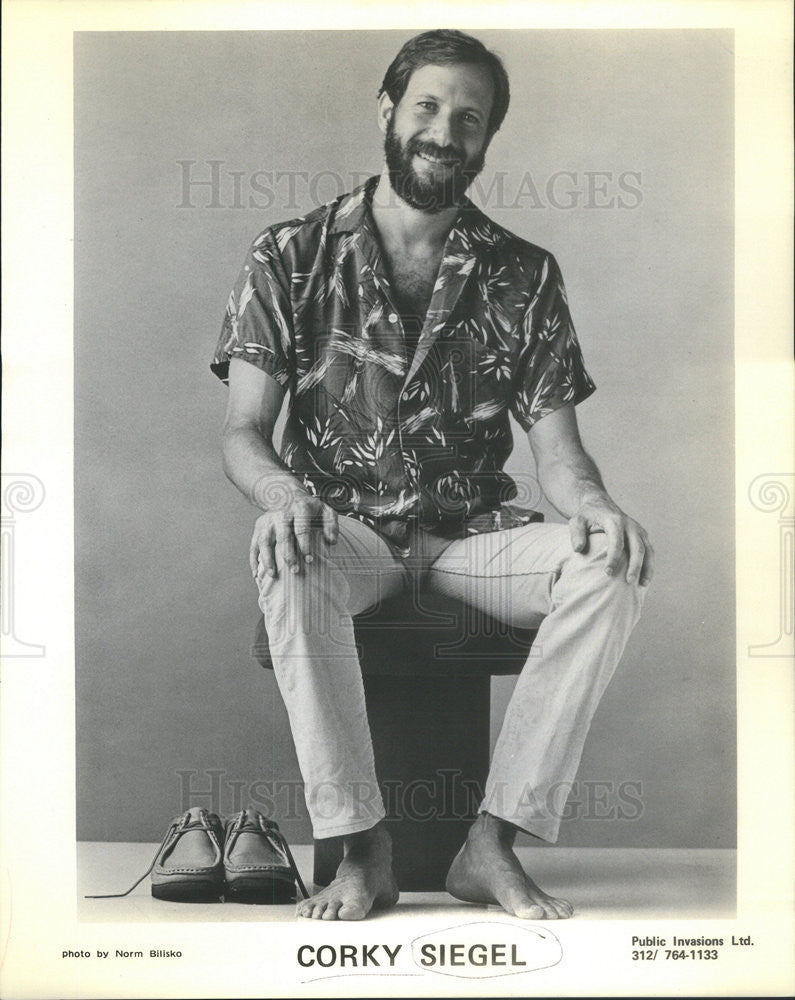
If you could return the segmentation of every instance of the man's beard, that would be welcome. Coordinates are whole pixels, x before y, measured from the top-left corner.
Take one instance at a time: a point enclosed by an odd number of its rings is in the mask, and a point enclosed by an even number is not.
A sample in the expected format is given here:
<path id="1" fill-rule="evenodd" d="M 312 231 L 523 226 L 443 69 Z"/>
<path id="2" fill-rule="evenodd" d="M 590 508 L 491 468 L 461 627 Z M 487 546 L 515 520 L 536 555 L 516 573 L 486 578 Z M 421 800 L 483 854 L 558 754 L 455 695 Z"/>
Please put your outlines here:
<path id="1" fill-rule="evenodd" d="M 430 213 L 435 213 L 460 204 L 467 189 L 485 165 L 485 148 L 469 161 L 465 161 L 465 154 L 452 146 L 442 147 L 413 137 L 404 145 L 394 131 L 393 118 L 389 118 L 387 125 L 384 149 L 387 168 L 391 185 L 396 194 L 413 208 Z M 434 176 L 434 170 L 429 170 L 427 176 L 422 176 L 413 168 L 413 157 L 421 152 L 442 159 L 456 159 L 452 170 L 439 167 L 439 175 Z"/>

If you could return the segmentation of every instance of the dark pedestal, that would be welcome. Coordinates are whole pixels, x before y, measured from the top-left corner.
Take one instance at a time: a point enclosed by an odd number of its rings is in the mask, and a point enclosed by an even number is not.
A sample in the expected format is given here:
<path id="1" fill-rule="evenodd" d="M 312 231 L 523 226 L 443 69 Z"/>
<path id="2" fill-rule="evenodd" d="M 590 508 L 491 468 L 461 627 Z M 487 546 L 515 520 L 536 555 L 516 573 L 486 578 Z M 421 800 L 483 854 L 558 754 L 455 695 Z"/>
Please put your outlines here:
<path id="1" fill-rule="evenodd" d="M 477 813 L 489 767 L 490 676 L 518 673 L 525 662 L 534 635 L 532 631 L 510 628 L 449 598 L 425 593 L 401 595 L 354 619 L 377 772 L 388 815 L 388 828 L 392 834 L 395 869 L 399 888 L 410 891 L 441 891 L 449 865 L 464 840 L 470 823 Z M 315 840 L 314 883 L 322 886 L 332 880 L 343 852 L 340 838 Z M 264 624 L 260 617 L 253 652 L 263 667 L 272 667 Z"/>
<path id="2" fill-rule="evenodd" d="M 378 775 L 387 812 L 387 827 L 393 839 L 394 868 L 399 888 L 409 891 L 442 891 L 448 866 L 465 839 L 470 823 L 477 813 L 489 766 L 489 676 L 369 676 L 363 677 Z M 315 840 L 314 883 L 325 886 L 333 878 L 342 855 L 341 838 Z"/>

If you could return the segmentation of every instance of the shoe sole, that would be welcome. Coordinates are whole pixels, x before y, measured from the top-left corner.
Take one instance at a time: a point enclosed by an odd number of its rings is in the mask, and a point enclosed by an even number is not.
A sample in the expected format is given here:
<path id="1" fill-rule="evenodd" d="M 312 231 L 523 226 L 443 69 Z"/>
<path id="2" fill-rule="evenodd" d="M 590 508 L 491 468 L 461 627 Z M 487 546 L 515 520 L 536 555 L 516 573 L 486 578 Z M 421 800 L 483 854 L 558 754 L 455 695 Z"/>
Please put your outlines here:
<path id="1" fill-rule="evenodd" d="M 209 881 L 185 880 L 151 885 L 152 896 L 161 900 L 177 902 L 209 903 L 220 902 L 224 892 L 224 887 L 216 882 Z"/>
<path id="2" fill-rule="evenodd" d="M 283 879 L 264 877 L 249 876 L 235 878 L 227 881 L 224 897 L 226 902 L 273 905 L 290 903 L 295 901 L 296 895 L 296 888 L 294 882 Z"/>

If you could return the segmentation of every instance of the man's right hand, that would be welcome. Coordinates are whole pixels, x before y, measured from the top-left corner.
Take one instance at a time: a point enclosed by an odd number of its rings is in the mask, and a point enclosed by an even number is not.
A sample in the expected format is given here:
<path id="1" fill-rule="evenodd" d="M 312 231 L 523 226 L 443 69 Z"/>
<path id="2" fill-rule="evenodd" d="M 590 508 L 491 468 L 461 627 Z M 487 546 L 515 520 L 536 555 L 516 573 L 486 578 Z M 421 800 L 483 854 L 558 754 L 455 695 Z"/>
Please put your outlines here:
<path id="1" fill-rule="evenodd" d="M 267 575 L 276 578 L 279 572 L 301 573 L 304 562 L 310 563 L 313 559 L 312 548 L 314 535 L 319 532 L 328 544 L 334 544 L 338 536 L 338 516 L 336 511 L 318 499 L 308 494 L 295 492 L 284 496 L 284 501 L 260 516 L 256 521 L 250 547 L 250 567 L 259 587 Z"/>

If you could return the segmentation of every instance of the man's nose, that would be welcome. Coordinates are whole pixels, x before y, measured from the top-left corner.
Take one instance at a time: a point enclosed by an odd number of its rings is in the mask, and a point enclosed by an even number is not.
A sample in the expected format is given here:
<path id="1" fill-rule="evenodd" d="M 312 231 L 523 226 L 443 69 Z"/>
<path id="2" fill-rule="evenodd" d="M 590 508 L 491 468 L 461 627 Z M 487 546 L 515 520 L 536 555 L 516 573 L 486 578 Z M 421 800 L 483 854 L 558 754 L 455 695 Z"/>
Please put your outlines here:
<path id="1" fill-rule="evenodd" d="M 453 145 L 454 130 L 450 115 L 440 110 L 434 118 L 428 129 L 427 136 L 428 140 L 435 143 L 438 147 L 447 147 Z"/>

